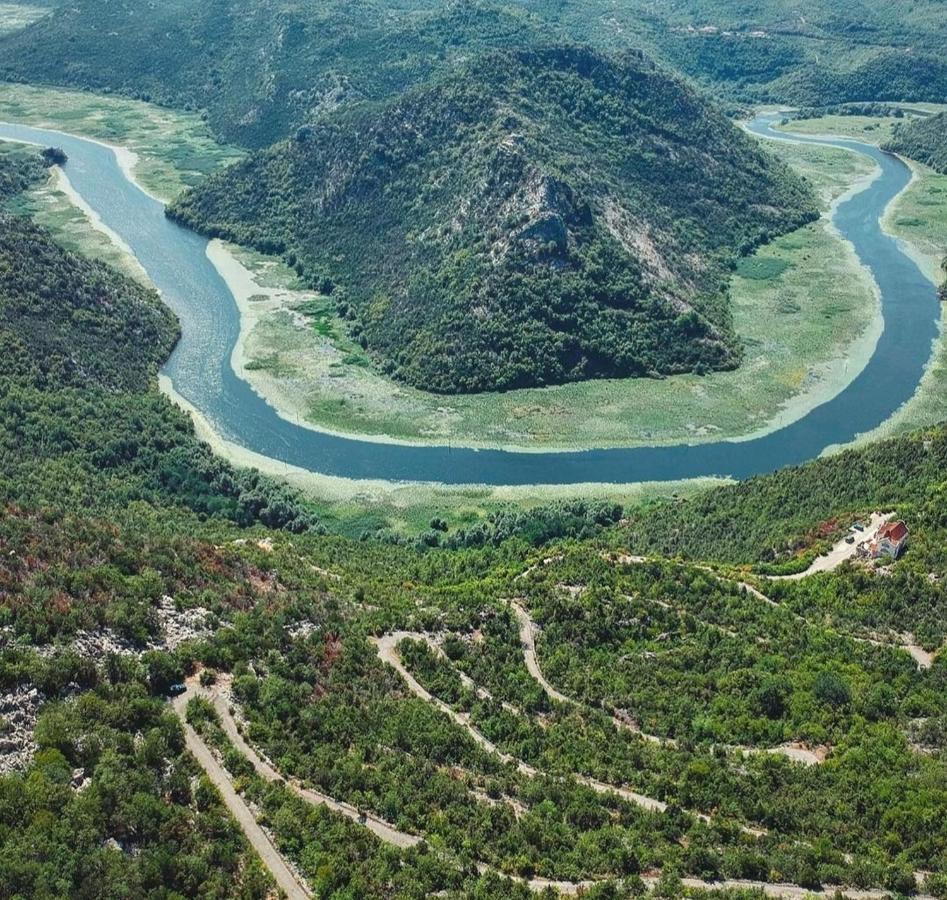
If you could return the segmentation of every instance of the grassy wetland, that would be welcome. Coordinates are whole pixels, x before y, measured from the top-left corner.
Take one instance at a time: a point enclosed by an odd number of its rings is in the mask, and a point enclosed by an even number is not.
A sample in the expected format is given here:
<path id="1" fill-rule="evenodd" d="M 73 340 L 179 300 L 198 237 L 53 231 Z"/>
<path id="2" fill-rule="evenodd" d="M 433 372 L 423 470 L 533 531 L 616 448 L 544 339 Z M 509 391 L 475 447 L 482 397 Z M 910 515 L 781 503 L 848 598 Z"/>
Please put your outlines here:
<path id="1" fill-rule="evenodd" d="M 914 176 L 909 186 L 890 208 L 884 222 L 886 230 L 901 240 L 905 249 L 935 283 L 942 279 L 941 263 L 947 253 L 947 176 L 939 174 L 926 166 L 907 159 Z M 891 418 L 876 429 L 861 436 L 858 444 L 936 424 L 947 418 L 947 353 L 942 336 L 934 350 L 929 367 L 913 398 Z M 818 118 L 794 120 L 785 128 L 805 134 L 837 134 L 882 145 L 889 138 L 897 119 L 889 117 L 851 116 L 831 115 Z M 941 112 L 945 107 L 935 104 L 910 104 L 931 112 Z"/>
<path id="2" fill-rule="evenodd" d="M 135 178 L 143 188 L 163 200 L 168 200 L 222 166 L 239 158 L 241 152 L 217 141 L 198 113 L 165 109 L 145 102 L 76 91 L 19 84 L 1 84 L 0 89 L 0 120 L 60 130 L 125 148 L 135 156 L 128 160 Z"/>

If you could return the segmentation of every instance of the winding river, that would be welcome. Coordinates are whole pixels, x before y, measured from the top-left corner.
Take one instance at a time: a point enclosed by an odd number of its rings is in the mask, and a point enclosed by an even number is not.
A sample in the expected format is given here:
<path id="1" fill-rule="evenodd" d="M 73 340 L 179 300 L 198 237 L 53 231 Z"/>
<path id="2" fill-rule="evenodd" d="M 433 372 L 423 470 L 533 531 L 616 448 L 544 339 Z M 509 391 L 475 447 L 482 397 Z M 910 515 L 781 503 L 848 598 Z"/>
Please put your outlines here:
<path id="1" fill-rule="evenodd" d="M 163 206 L 126 177 L 111 148 L 72 135 L 14 124 L 0 124 L 0 138 L 63 147 L 70 158 L 65 168 L 71 184 L 102 221 L 128 245 L 181 323 L 182 337 L 163 369 L 178 393 L 201 413 L 223 439 L 273 459 L 318 473 L 349 478 L 495 485 L 662 481 L 708 476 L 744 478 L 815 458 L 829 446 L 845 443 L 885 422 L 915 392 L 932 352 L 940 312 L 934 285 L 879 224 L 886 207 L 910 183 L 911 171 L 901 160 L 870 145 L 852 140 L 792 136 L 792 140 L 847 148 L 870 157 L 882 170 L 876 181 L 835 208 L 834 223 L 872 273 L 880 289 L 884 329 L 869 363 L 839 394 L 786 427 L 757 438 L 740 441 L 563 452 L 527 452 L 390 444 L 328 434 L 285 420 L 234 373 L 230 357 L 241 327 L 233 295 L 206 255 L 207 240 L 165 219 Z M 769 117 L 759 117 L 749 127 L 755 134 L 777 139 Z"/>

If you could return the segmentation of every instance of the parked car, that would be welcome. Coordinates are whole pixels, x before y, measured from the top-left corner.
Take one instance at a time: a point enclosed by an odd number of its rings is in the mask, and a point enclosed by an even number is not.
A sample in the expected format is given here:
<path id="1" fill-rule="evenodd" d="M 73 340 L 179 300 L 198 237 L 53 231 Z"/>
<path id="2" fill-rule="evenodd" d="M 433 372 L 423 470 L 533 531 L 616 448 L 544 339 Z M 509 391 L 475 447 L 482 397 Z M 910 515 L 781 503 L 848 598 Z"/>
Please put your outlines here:
<path id="1" fill-rule="evenodd" d="M 854 544 L 855 540 L 855 536 L 851 535 L 845 538 L 846 543 L 850 544 Z"/>
<path id="2" fill-rule="evenodd" d="M 175 683 L 170 686 L 168 690 L 168 694 L 173 697 L 182 695 L 186 692 L 187 688 L 185 684 L 181 683 Z"/>

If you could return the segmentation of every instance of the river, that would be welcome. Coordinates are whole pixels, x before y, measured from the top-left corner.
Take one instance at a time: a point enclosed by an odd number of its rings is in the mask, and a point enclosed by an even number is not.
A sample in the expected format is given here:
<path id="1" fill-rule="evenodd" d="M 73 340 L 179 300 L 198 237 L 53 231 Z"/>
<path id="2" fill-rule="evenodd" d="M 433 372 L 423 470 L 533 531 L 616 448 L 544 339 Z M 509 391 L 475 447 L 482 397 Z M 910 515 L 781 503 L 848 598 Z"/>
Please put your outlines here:
<path id="1" fill-rule="evenodd" d="M 322 474 L 359 479 L 500 485 L 644 482 L 676 480 L 705 476 L 728 476 L 740 479 L 816 458 L 829 446 L 847 443 L 884 422 L 915 393 L 938 333 L 939 306 L 934 285 L 879 224 L 886 207 L 909 184 L 911 173 L 903 161 L 870 145 L 852 140 L 793 136 L 793 140 L 848 148 L 868 156 L 881 168 L 881 175 L 864 190 L 836 206 L 834 223 L 872 273 L 880 290 L 884 329 L 868 364 L 840 393 L 791 424 L 763 436 L 741 441 L 560 452 L 531 452 L 391 444 L 328 434 L 284 419 L 233 372 L 230 357 L 240 331 L 239 309 L 227 286 L 206 255 L 207 239 L 166 220 L 163 205 L 127 178 L 110 147 L 71 135 L 17 124 L 0 124 L 0 138 L 64 147 L 69 159 L 64 169 L 72 185 L 100 219 L 128 245 L 179 320 L 183 335 L 163 369 L 179 395 L 201 413 L 223 439 L 275 460 Z M 768 118 L 760 116 L 748 128 L 757 134 L 776 139 Z"/>

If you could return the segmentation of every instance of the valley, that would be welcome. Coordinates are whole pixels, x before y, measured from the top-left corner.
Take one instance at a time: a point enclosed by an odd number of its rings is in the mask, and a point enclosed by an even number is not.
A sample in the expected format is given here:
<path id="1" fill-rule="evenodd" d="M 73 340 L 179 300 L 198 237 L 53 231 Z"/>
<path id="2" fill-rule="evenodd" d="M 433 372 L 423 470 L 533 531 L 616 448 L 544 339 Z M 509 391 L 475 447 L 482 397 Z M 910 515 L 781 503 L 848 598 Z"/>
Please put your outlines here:
<path id="1" fill-rule="evenodd" d="M 200 284 L 203 290 L 219 291 L 222 283 L 217 275 L 207 275 L 211 263 L 204 258 L 193 257 L 192 270 L 181 269 L 182 258 L 178 258 L 173 269 L 168 267 L 168 255 L 162 251 L 159 257 L 154 255 L 159 245 L 154 242 L 156 236 L 161 235 L 161 240 L 171 240 L 190 253 L 199 246 L 189 241 L 181 242 L 171 226 L 166 226 L 160 218 L 160 206 L 144 217 L 135 217 L 139 228 L 146 227 L 151 230 L 128 235 L 128 244 L 134 247 L 140 261 L 145 258 L 142 253 L 150 254 L 159 270 L 167 274 L 159 281 L 166 302 L 170 302 L 178 315 L 184 317 L 184 339 L 178 345 L 167 373 L 174 379 L 174 371 L 196 373 L 197 353 L 204 361 L 199 364 L 202 370 L 206 365 L 209 348 L 216 346 L 220 355 L 220 381 L 209 381 L 202 376 L 199 387 L 196 381 L 193 388 L 205 391 L 218 385 L 243 393 L 242 404 L 245 410 L 255 407 L 258 411 L 255 416 L 267 416 L 273 423 L 274 415 L 260 399 L 250 394 L 229 366 L 228 347 L 236 338 L 234 330 L 236 324 L 231 313 L 203 305 L 199 306 L 186 294 Z M 616 454 L 632 451 L 598 451 L 589 458 L 595 468 L 580 469 L 571 475 L 561 476 L 552 480 L 581 482 L 596 481 L 610 481 L 621 482 L 654 480 L 656 476 L 661 479 L 676 479 L 705 475 L 709 476 L 733 474 L 735 470 L 713 461 L 713 452 L 709 453 L 703 462 L 687 463 L 687 457 L 695 454 L 696 450 L 678 447 L 675 454 L 668 455 L 657 470 L 652 463 L 632 474 L 627 468 L 624 475 L 611 474 L 621 471 L 621 456 Z M 536 471 L 538 457 L 521 454 L 507 454 L 499 457 L 482 454 L 476 458 L 468 457 L 475 467 L 462 476 L 463 482 L 476 483 L 484 480 L 495 483 L 503 483 L 508 479 L 514 483 L 530 483 L 538 480 L 530 471 Z M 420 450 L 392 445 L 387 452 L 387 470 L 375 468 L 377 464 L 370 462 L 371 444 L 363 444 L 363 462 L 357 463 L 350 454 L 345 469 L 319 467 L 327 474 L 364 477 L 403 478 L 410 472 L 410 454 L 418 455 Z M 340 446 L 340 438 L 296 428 L 297 442 L 304 441 L 289 457 L 284 449 L 277 458 L 297 466 L 303 446 L 318 442 L 327 447 L 334 444 Z M 266 455 L 265 445 L 258 441 L 272 442 L 275 432 L 258 430 L 253 449 Z M 125 195 L 129 202 L 143 208 L 153 201 L 143 195 L 136 196 L 134 188 L 130 185 Z M 441 481 L 458 481 L 457 473 L 448 479 L 438 474 L 438 470 L 426 463 L 426 480 Z M 875 198 L 875 193 L 870 187 L 854 195 L 848 206 L 872 194 L 871 202 L 879 203 Z M 239 424 L 233 419 L 226 426 L 227 431 L 236 427 L 245 430 L 252 423 L 244 415 Z M 886 329 L 884 341 L 896 340 L 890 336 L 893 327 L 907 328 L 906 321 L 899 319 Z M 132 221 L 128 214 L 118 215 L 113 211 L 105 214 L 106 222 L 109 214 L 116 223 Z M 557 454 L 556 461 L 562 466 L 579 462 L 578 458 L 571 460 L 567 454 Z M 65 141 L 73 154 L 85 152 L 83 143 Z M 495 466 L 500 459 L 507 462 L 508 475 L 503 475 Z M 909 397 L 913 390 L 913 386 L 904 384 L 901 388 Z M 876 217 L 888 205 L 885 199 L 877 207 Z M 451 451 L 436 450 L 446 462 Z M 467 451 L 459 449 L 452 452 L 460 460 Z M 425 454 L 430 461 L 437 457 L 433 448 Z M 892 198 L 901 191 L 889 188 L 887 197 Z M 645 447 L 638 453 L 644 460 L 650 451 Z M 890 165 L 882 156 L 875 161 L 882 166 Z M 924 328 L 922 319 L 909 327 Z M 87 181 L 87 189 L 95 191 L 101 190 Z M 845 391 L 832 402 L 844 402 Z M 610 452 L 611 469 L 603 463 Z M 487 477 L 478 473 L 487 471 L 485 465 L 490 467 L 491 474 Z M 922 279 L 918 278 L 918 291 L 930 290 L 921 287 Z M 755 442 L 749 442 L 742 446 L 752 450 Z M 33 132 L 36 140 L 42 140 L 42 133 Z M 767 437 L 779 440 L 779 431 Z M 750 455 L 742 465 L 753 464 Z M 875 402 L 891 402 L 876 396 Z M 226 320 L 215 318 L 226 312 Z M 290 426 L 286 423 L 278 426 L 285 430 Z M 711 448 L 725 446 L 721 444 L 710 444 Z M 183 392 L 187 400 L 189 389 L 185 388 Z M 248 440 L 245 436 L 238 439 L 238 443 Z M 811 415 L 799 421 L 807 423 Z M 521 470 L 519 474 L 513 474 L 515 467 Z M 876 352 L 875 365 L 880 363 Z M 828 411 L 828 404 L 819 409 Z M 21 129 L 20 133 L 26 134 L 30 131 Z M 879 273 L 877 277 L 891 277 Z M 152 268 L 152 279 L 157 276 Z M 175 389 L 181 392 L 181 386 L 177 385 Z M 225 430 L 224 436 L 232 439 Z M 867 410 L 863 409 L 859 412 L 863 415 Z M 456 473 L 456 465 L 450 466 Z M 921 367 L 926 360 L 925 352 Z M 204 414 L 209 415 L 205 407 Z M 549 480 L 548 475 L 543 480 Z"/>
<path id="2" fill-rule="evenodd" d="M 931 0 L 892 5 L 820 0 L 324 0 L 17 0 L 0 4 L 0 900 L 429 900 L 766 900 L 947 900 L 947 230 L 945 5 Z"/>

